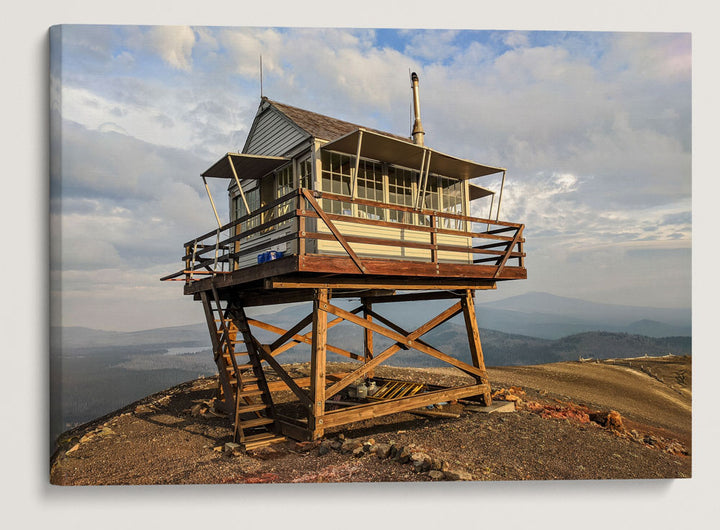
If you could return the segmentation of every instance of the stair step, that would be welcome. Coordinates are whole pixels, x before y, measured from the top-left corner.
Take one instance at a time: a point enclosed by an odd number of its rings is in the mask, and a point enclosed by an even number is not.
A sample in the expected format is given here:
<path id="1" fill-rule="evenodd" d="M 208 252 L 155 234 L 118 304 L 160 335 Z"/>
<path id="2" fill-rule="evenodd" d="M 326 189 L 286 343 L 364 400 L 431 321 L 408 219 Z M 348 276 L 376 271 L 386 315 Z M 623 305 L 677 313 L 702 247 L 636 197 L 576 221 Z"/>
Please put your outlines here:
<path id="1" fill-rule="evenodd" d="M 236 357 L 244 355 L 248 355 L 248 352 L 244 351 L 237 351 L 233 352 L 233 353 L 235 357 Z M 230 359 L 230 354 L 226 352 L 223 352 L 223 356 L 225 357 L 227 362 L 231 362 Z"/>
<path id="2" fill-rule="evenodd" d="M 243 429 L 260 426 L 268 425 L 273 423 L 276 421 L 272 418 L 261 417 L 263 418 L 256 418 L 248 420 L 240 421 L 238 422 L 238 426 Z"/>
<path id="3" fill-rule="evenodd" d="M 253 436 L 247 436 L 243 445 L 245 450 L 251 450 L 255 449 L 269 445 L 286 441 L 288 439 L 284 436 L 278 435 L 273 435 L 268 433 L 269 436 L 259 440 L 255 441 L 248 441 Z"/>
<path id="4" fill-rule="evenodd" d="M 252 412 L 259 411 L 267 409 L 267 405 L 263 403 L 258 404 L 245 405 L 238 407 L 238 413 L 240 414 Z"/>
<path id="5" fill-rule="evenodd" d="M 270 432 L 265 432 L 257 434 L 250 435 L 245 437 L 245 443 L 254 443 L 274 438 L 276 435 Z"/>
<path id="6" fill-rule="evenodd" d="M 240 364 L 236 366 L 239 371 L 251 369 L 253 368 L 251 364 Z M 231 365 L 226 366 L 226 370 L 229 371 L 233 371 L 234 367 L 230 364 Z"/>
<path id="7" fill-rule="evenodd" d="M 262 390 L 256 389 L 254 390 L 248 390 L 240 391 L 239 394 L 240 397 L 252 397 L 259 396 L 263 395 L 263 394 Z M 231 384 L 233 381 L 235 380 L 231 380 Z"/>

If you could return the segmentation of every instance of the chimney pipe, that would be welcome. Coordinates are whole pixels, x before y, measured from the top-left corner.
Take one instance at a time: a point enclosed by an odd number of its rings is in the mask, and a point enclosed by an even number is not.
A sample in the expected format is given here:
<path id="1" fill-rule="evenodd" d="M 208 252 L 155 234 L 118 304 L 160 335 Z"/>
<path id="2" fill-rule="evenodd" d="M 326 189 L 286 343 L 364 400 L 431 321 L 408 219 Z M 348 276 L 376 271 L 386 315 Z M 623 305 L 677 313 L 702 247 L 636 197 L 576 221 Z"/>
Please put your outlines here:
<path id="1" fill-rule="evenodd" d="M 420 115 L 419 90 L 419 80 L 417 75 L 414 71 L 411 75 L 411 86 L 413 94 L 414 114 L 414 123 L 412 131 L 413 142 L 418 145 L 423 146 L 424 144 L 424 135 L 425 133 L 422 126 Z"/>

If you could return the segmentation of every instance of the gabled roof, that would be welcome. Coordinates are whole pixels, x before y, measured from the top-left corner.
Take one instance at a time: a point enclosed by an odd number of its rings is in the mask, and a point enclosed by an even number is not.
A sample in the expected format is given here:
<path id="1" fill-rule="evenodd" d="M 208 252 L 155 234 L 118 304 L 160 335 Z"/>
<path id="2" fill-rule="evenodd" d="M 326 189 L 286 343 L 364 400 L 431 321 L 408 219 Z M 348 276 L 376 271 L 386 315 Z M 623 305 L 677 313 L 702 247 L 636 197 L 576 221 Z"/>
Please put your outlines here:
<path id="1" fill-rule="evenodd" d="M 263 100 L 269 103 L 297 125 L 313 137 L 324 140 L 330 141 L 346 135 L 356 130 L 361 128 L 411 143 L 411 138 L 372 129 L 335 118 L 302 109 L 274 101 L 264 96 Z"/>
<path id="2" fill-rule="evenodd" d="M 299 141 L 304 141 L 309 137 L 327 141 L 323 148 L 354 156 L 358 155 L 408 168 L 413 168 L 420 173 L 434 173 L 461 180 L 467 180 L 504 171 L 503 168 L 484 165 L 442 153 L 423 145 L 415 144 L 410 138 L 387 133 L 281 103 L 263 97 L 242 154 L 228 154 L 202 175 L 229 178 L 235 164 L 242 164 L 244 168 L 265 168 L 269 165 L 284 163 L 289 149 L 297 146 Z M 256 170 L 257 176 L 247 176 L 243 171 L 243 178 L 258 178 L 262 176 Z M 251 138 L 260 140 L 250 149 Z M 284 156 L 268 156 L 279 154 Z"/>

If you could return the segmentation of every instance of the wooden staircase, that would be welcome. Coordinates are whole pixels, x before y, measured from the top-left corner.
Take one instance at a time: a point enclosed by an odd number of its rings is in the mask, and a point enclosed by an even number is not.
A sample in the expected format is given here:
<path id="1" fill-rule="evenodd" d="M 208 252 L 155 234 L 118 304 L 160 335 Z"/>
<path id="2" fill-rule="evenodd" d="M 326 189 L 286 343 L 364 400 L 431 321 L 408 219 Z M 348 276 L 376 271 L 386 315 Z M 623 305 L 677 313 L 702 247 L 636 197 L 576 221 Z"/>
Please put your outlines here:
<path id="1" fill-rule="evenodd" d="M 247 451 L 287 440 L 284 436 L 279 435 L 279 428 L 276 422 L 273 402 L 256 348 L 256 340 L 252 335 L 243 307 L 220 300 L 217 290 L 213 287 L 212 298 L 205 292 L 201 293 L 207 322 L 211 335 L 215 361 L 219 371 L 220 395 L 220 402 L 223 407 L 233 418 L 233 440 Z M 245 363 L 238 363 L 238 358 L 244 358 Z"/>

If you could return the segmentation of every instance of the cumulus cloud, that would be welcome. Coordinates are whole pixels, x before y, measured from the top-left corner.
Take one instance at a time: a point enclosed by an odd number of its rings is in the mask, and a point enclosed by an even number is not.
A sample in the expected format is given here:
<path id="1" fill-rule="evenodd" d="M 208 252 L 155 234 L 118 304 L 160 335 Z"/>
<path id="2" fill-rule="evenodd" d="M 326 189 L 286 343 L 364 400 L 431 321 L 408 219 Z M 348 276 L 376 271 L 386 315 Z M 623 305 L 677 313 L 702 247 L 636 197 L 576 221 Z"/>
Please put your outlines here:
<path id="1" fill-rule="evenodd" d="M 460 48 L 455 40 L 459 32 L 455 31 L 425 30 L 427 31 L 415 31 L 411 32 L 410 42 L 405 46 L 404 53 L 411 57 L 416 57 L 430 62 L 443 61 L 453 56 L 459 52 Z"/>
<path id="2" fill-rule="evenodd" d="M 187 26 L 151 26 L 138 30 L 133 39 L 129 39 L 128 44 L 134 49 L 138 49 L 157 54 L 161 59 L 174 68 L 187 71 L 192 69 L 192 53 L 196 38 L 193 29 Z"/>

